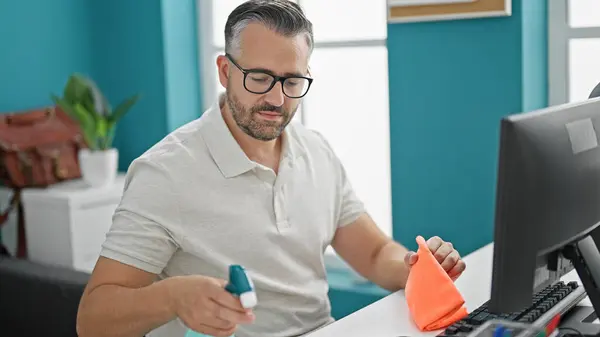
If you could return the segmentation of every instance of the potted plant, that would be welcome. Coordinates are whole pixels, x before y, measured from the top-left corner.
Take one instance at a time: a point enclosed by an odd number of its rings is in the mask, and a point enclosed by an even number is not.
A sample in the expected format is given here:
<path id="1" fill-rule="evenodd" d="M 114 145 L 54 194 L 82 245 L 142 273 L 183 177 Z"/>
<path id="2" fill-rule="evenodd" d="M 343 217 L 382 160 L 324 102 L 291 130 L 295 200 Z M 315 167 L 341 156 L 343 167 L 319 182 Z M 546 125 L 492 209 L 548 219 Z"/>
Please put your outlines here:
<path id="1" fill-rule="evenodd" d="M 51 97 L 55 104 L 59 107 L 79 124 L 87 147 L 80 150 L 78 155 L 83 179 L 91 186 L 104 186 L 113 182 L 118 170 L 118 150 L 112 146 L 117 125 L 123 117 L 139 99 L 139 93 L 124 100 L 113 109 L 94 81 L 84 75 L 76 73 L 70 76 L 64 88 L 63 97 L 52 94 Z"/>

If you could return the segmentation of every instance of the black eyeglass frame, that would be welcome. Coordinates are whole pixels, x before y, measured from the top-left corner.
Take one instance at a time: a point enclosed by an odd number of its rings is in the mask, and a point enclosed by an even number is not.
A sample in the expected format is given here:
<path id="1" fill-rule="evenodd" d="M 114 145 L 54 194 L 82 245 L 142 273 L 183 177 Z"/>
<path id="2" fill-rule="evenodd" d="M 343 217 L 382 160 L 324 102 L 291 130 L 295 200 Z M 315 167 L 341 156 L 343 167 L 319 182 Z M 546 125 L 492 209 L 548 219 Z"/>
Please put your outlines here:
<path id="1" fill-rule="evenodd" d="M 233 58 L 230 54 L 226 53 L 225 55 L 229 60 L 232 63 L 242 72 L 244 76 L 243 81 L 244 88 L 249 92 L 256 94 L 264 94 L 270 91 L 274 87 L 277 82 L 281 82 L 283 94 L 290 98 L 294 99 L 298 99 L 304 97 L 308 92 L 310 88 L 313 81 L 313 78 L 302 76 L 278 76 L 270 72 L 264 70 L 250 69 L 246 69 L 241 67 Z M 249 73 L 254 73 L 263 74 L 271 76 L 273 80 L 270 85 L 265 91 L 259 92 L 253 91 L 248 89 L 246 85 L 246 79 Z M 308 81 L 308 85 L 303 95 L 299 96 L 291 96 L 286 93 L 284 87 L 284 82 L 288 79 L 303 79 Z"/>

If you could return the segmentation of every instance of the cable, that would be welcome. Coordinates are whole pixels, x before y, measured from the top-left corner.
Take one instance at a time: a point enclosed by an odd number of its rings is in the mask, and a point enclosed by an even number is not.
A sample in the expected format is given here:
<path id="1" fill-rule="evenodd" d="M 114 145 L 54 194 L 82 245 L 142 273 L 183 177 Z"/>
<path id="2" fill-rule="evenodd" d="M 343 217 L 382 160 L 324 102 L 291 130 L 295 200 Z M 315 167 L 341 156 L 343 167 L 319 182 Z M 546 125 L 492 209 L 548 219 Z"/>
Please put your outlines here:
<path id="1" fill-rule="evenodd" d="M 586 337 L 578 330 L 574 328 L 566 327 L 560 327 L 558 328 L 559 332 L 565 330 L 565 331 L 569 331 L 573 332 L 579 336 L 580 337 Z"/>

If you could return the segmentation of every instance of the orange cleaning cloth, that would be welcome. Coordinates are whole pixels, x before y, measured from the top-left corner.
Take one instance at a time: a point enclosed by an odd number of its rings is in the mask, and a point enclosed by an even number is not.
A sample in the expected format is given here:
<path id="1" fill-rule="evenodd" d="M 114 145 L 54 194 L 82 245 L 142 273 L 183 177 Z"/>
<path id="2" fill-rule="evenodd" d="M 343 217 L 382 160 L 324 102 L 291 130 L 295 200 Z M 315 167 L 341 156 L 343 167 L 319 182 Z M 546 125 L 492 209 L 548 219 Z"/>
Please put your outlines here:
<path id="1" fill-rule="evenodd" d="M 413 320 L 421 331 L 431 331 L 445 328 L 468 315 L 467 309 L 464 305 L 464 299 L 445 270 L 441 266 L 428 247 L 426 241 L 422 236 L 418 236 L 416 240 L 418 244 L 417 261 L 411 268 L 405 288 L 405 295 L 409 310 Z"/>

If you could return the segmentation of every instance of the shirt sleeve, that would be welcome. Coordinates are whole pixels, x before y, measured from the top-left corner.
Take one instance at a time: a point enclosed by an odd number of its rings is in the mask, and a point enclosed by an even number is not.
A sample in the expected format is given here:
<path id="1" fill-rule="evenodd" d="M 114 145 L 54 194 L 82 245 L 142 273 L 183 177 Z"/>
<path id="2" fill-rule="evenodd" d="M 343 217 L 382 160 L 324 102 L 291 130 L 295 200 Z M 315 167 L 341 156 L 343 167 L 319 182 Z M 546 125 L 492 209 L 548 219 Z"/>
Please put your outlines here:
<path id="1" fill-rule="evenodd" d="M 146 158 L 139 158 L 133 161 L 128 171 L 122 198 L 114 213 L 112 225 L 102 246 L 100 255 L 154 274 L 161 273 L 174 253 L 178 249 L 177 230 L 180 226 L 177 199 L 171 179 L 166 169 L 159 163 Z"/>
<path id="2" fill-rule="evenodd" d="M 337 172 L 338 182 L 339 212 L 337 219 L 337 228 L 342 227 L 352 223 L 358 219 L 362 214 L 366 212 L 365 206 L 361 199 L 356 194 L 346 170 L 342 162 L 333 149 L 330 144 L 322 134 L 313 130 L 322 141 L 330 154 L 333 165 L 333 169 Z"/>
<path id="3" fill-rule="evenodd" d="M 361 199 L 357 195 L 351 184 L 350 180 L 342 163 L 339 161 L 340 183 L 340 195 L 341 201 L 340 212 L 338 220 L 338 227 L 342 227 L 352 223 L 358 219 L 360 215 L 366 212 L 365 207 Z"/>

